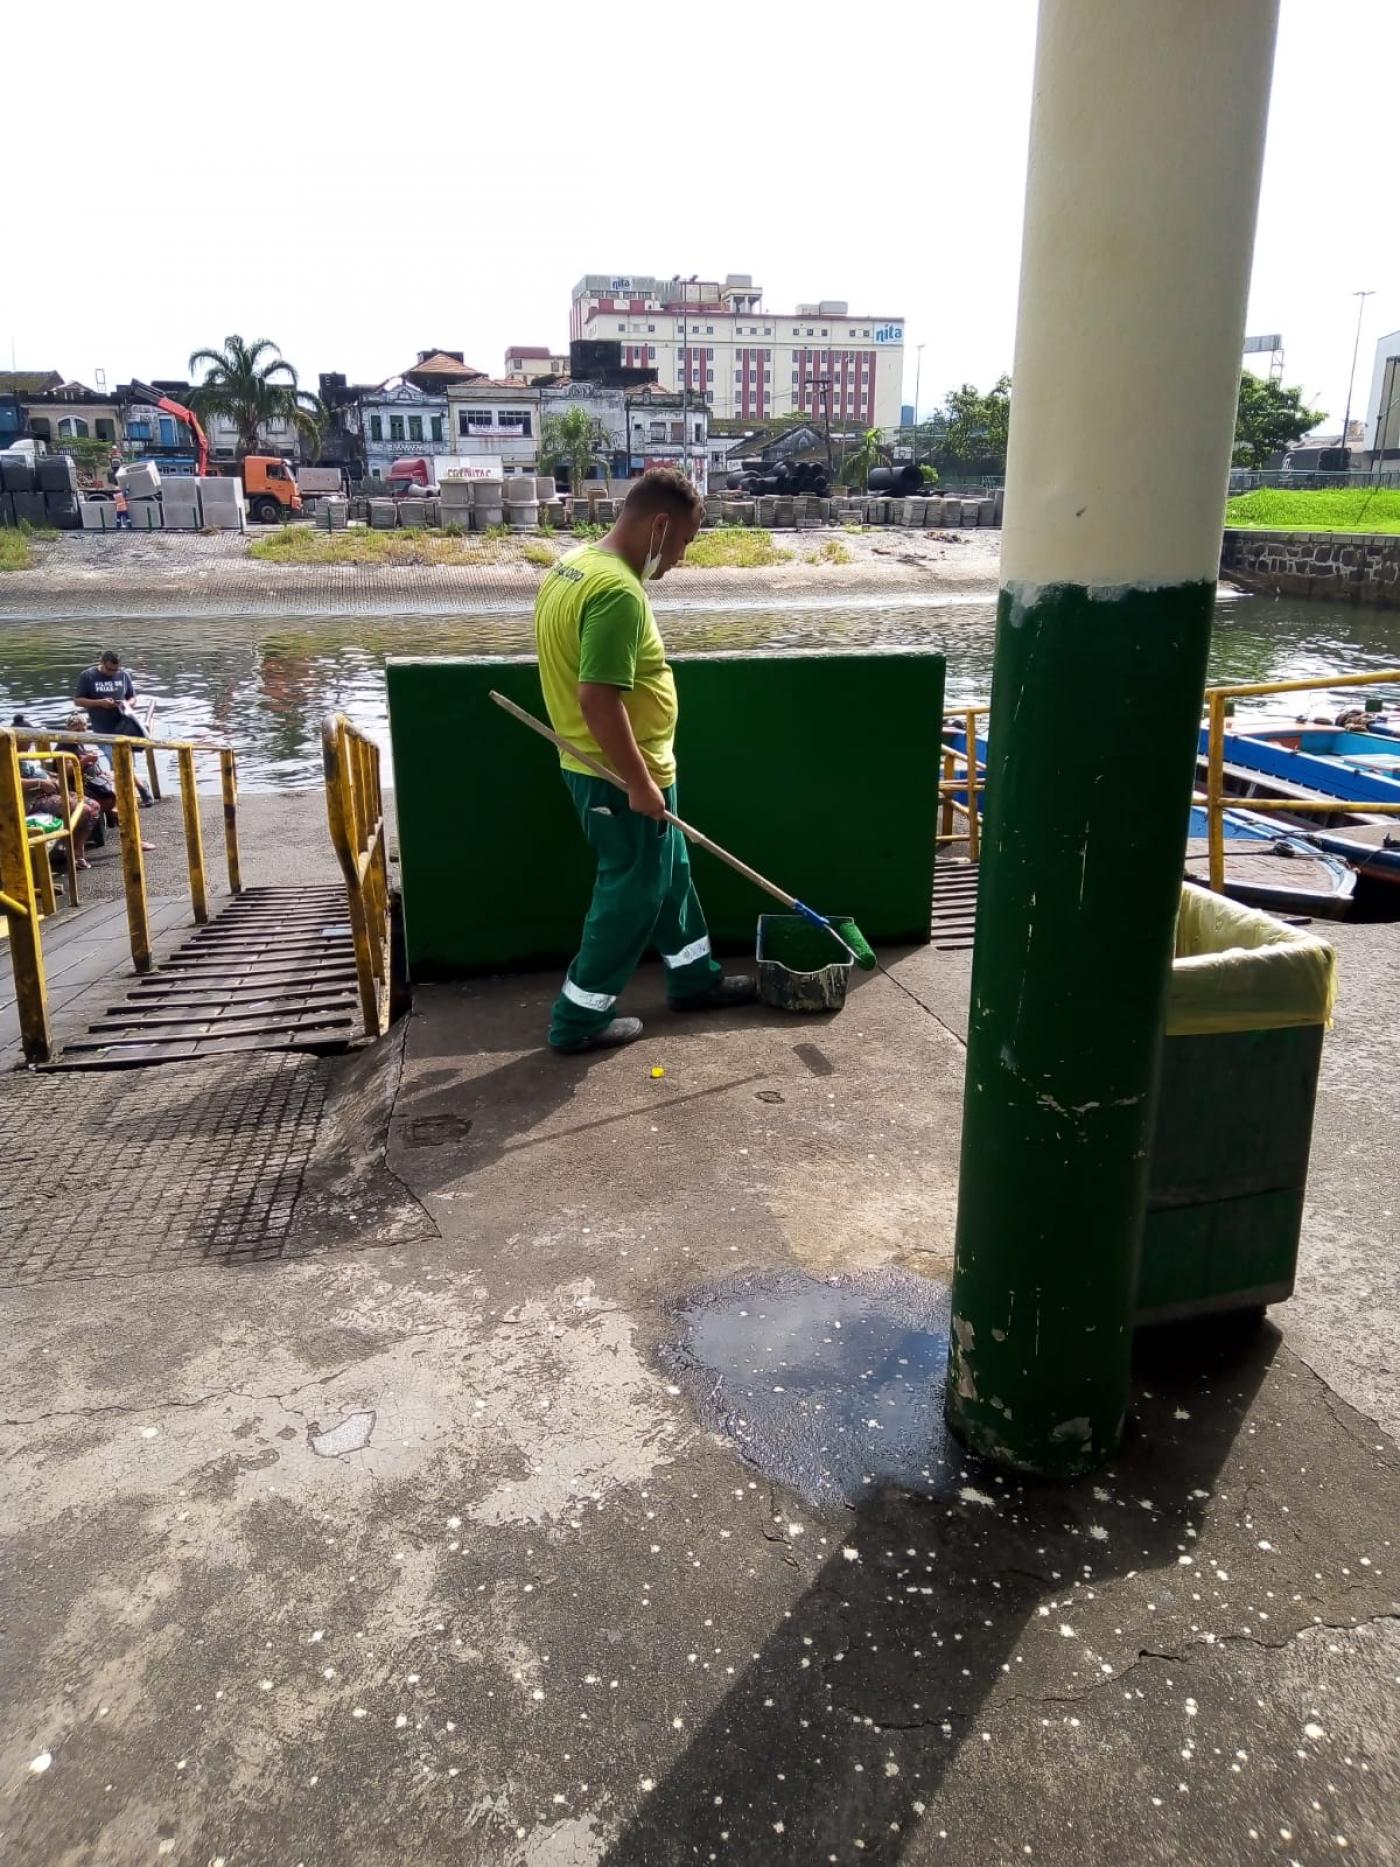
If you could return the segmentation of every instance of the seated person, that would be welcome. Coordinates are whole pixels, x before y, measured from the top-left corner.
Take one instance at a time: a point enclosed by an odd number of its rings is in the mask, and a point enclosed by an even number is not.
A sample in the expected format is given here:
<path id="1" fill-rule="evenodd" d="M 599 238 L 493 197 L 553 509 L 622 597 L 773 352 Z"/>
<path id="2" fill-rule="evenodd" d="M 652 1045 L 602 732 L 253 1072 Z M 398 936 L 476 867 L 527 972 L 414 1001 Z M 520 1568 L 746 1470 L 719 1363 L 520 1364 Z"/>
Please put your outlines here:
<path id="1" fill-rule="evenodd" d="M 25 816 L 53 816 L 66 823 L 63 799 L 56 766 L 49 762 L 21 757 L 19 763 Z M 101 815 L 101 808 L 95 799 L 85 796 L 81 799 L 81 814 L 73 829 L 73 843 L 76 866 L 82 871 L 91 867 L 84 853 L 93 828 Z M 73 807 L 75 791 L 70 781 L 69 792 L 69 813 Z"/>
<path id="2" fill-rule="evenodd" d="M 109 825 L 119 824 L 115 778 L 99 747 L 71 745 L 65 748 L 78 756 L 82 765 L 84 790 L 88 796 L 96 800 Z M 76 711 L 67 718 L 65 730 L 71 733 L 81 733 L 92 730 L 85 714 Z M 137 776 L 136 783 L 144 799 L 147 794 L 143 781 Z M 147 851 L 153 850 L 155 844 L 142 840 L 141 848 Z"/>
<path id="3" fill-rule="evenodd" d="M 70 745 L 65 748 L 78 756 L 82 766 L 84 787 L 87 794 L 98 802 L 109 824 L 115 825 L 118 820 L 115 780 L 110 766 L 99 748 L 85 745 Z M 66 721 L 65 730 L 71 733 L 86 733 L 91 729 L 87 716 L 80 712 L 73 712 Z"/>

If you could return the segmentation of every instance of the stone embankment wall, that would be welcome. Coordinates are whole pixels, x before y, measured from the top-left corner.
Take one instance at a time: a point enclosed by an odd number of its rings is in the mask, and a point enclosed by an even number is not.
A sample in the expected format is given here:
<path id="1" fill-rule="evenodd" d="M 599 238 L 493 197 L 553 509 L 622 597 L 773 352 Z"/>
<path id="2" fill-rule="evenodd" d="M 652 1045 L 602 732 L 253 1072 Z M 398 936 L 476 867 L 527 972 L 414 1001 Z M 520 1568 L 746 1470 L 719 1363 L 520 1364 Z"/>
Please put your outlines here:
<path id="1" fill-rule="evenodd" d="M 1400 534 L 1328 533 L 1225 529 L 1220 572 L 1226 579 L 1252 591 L 1400 608 Z"/>

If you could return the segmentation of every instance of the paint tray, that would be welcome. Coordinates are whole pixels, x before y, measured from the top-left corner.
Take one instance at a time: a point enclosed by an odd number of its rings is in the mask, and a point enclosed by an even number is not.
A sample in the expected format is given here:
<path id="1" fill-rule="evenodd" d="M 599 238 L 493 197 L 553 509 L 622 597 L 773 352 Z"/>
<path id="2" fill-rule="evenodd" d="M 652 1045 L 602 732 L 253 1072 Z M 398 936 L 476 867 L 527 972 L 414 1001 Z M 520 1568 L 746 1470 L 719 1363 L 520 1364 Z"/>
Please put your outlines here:
<path id="1" fill-rule="evenodd" d="M 844 1005 L 853 962 L 827 933 L 796 914 L 763 914 L 758 919 L 756 956 L 759 998 L 765 1003 L 779 1009 L 801 1012 L 838 1012 Z M 831 915 L 834 927 L 847 939 L 854 924 L 847 916 Z"/>

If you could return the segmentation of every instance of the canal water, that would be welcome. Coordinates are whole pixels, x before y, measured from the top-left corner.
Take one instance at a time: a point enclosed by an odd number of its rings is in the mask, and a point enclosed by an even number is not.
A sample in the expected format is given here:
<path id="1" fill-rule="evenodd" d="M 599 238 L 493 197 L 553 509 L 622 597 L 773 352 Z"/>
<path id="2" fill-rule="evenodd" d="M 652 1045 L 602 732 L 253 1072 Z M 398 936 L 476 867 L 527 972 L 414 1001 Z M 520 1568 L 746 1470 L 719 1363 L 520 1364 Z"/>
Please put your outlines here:
<path id="1" fill-rule="evenodd" d="M 532 616 L 524 607 L 457 614 L 334 614 L 286 619 L 164 615 L 115 623 L 84 620 L 0 621 L 0 718 L 21 711 L 42 724 L 61 725 L 77 673 L 109 645 L 120 649 L 143 694 L 159 698 L 158 731 L 164 736 L 226 736 L 239 747 L 240 783 L 245 792 L 303 788 L 320 783 L 319 726 L 325 712 L 340 710 L 387 747 L 384 665 L 387 656 L 529 654 Z M 995 590 L 983 592 L 873 595 L 826 602 L 801 595 L 781 604 L 770 597 L 751 605 L 676 605 L 658 594 L 658 618 L 671 651 L 925 647 L 947 654 L 949 702 L 987 697 L 993 650 Z M 1245 682 L 1361 671 L 1400 663 L 1400 613 L 1223 593 L 1217 605 L 1211 679 Z M 1111 693 L 1085 695 L 1088 706 L 1112 708 Z"/>

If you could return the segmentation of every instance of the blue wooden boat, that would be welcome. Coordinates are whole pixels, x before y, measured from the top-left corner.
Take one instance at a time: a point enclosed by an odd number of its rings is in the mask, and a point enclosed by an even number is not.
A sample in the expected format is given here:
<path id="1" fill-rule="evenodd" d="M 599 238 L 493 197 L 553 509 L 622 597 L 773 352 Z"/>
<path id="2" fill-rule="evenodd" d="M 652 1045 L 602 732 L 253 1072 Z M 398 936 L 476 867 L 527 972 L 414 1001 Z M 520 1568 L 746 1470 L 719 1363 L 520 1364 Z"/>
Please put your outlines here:
<path id="1" fill-rule="evenodd" d="M 1400 887 L 1400 816 L 1366 812 L 1368 803 L 1400 804 L 1400 744 L 1384 736 L 1308 724 L 1265 725 L 1225 733 L 1223 778 L 1229 795 L 1309 802 L 1335 800 L 1336 811 L 1303 810 L 1279 813 L 1295 836 L 1301 829 L 1319 850 L 1345 858 L 1367 881 Z M 1203 727 L 1199 741 L 1200 767 L 1204 779 L 1209 732 Z"/>

